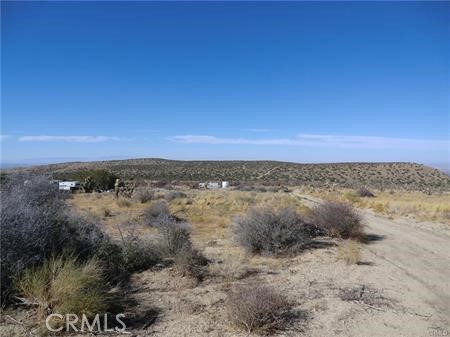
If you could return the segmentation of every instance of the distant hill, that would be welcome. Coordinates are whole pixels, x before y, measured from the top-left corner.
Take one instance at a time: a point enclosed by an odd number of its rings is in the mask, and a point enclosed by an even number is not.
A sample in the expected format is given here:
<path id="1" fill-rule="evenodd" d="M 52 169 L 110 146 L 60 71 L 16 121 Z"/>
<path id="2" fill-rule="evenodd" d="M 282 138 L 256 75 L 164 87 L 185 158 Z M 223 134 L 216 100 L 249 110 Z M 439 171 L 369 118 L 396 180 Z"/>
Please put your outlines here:
<path id="1" fill-rule="evenodd" d="M 322 187 L 332 186 L 349 187 L 365 186 L 379 189 L 384 188 L 397 188 L 411 190 L 423 190 L 427 189 L 440 190 L 450 190 L 450 177 L 437 169 L 414 163 L 342 163 L 316 164 L 302 164 L 286 162 L 268 161 L 183 161 L 146 158 L 144 159 L 135 159 L 88 162 L 76 162 L 36 166 L 7 170 L 7 172 L 16 171 L 34 172 L 39 174 L 68 175 L 81 170 L 100 169 L 106 169 L 127 180 L 141 178 L 154 181 L 179 182 L 214 181 L 226 180 L 236 183 L 254 183 L 268 185 L 284 185 L 293 186 L 304 185 Z"/>

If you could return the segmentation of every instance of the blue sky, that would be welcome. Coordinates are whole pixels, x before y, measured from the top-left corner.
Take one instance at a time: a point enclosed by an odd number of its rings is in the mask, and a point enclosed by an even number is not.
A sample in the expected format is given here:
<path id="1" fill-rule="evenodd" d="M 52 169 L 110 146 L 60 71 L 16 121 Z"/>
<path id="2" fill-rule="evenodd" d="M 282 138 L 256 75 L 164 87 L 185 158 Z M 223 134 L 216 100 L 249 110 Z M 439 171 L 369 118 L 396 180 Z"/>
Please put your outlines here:
<path id="1" fill-rule="evenodd" d="M 3 162 L 82 160 L 139 157 L 159 157 L 177 159 L 269 159 L 303 162 L 368 161 L 414 161 L 428 163 L 449 162 L 449 84 L 450 4 L 446 2 L 351 2 L 333 3 L 293 2 L 277 3 L 199 2 L 195 3 L 107 2 L 12 2 L 2 1 L 2 111 L 1 142 Z"/>

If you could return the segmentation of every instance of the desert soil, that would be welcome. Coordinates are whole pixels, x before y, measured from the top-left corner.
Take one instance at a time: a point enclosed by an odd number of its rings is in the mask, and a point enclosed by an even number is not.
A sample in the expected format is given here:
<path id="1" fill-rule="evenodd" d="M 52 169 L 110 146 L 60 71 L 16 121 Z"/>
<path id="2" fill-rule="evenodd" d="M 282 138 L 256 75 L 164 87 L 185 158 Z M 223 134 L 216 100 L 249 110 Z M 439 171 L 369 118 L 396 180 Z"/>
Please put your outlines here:
<path id="1" fill-rule="evenodd" d="M 363 262 L 357 265 L 347 265 L 337 259 L 336 241 L 330 240 L 323 241 L 323 248 L 308 251 L 294 258 L 284 259 L 252 258 L 237 262 L 255 272 L 235 282 L 265 282 L 275 287 L 297 303 L 296 315 L 287 329 L 276 334 L 280 336 L 310 336 L 314 337 L 333 336 L 365 337 L 374 336 L 447 336 L 450 330 L 450 237 L 448 233 L 448 226 L 435 223 L 420 223 L 402 219 L 392 220 L 362 209 L 367 232 L 372 241 L 363 246 Z M 136 299 L 142 304 L 164 308 L 164 313 L 144 331 L 136 330 L 137 335 L 148 336 L 250 336 L 232 328 L 227 324 L 224 303 L 229 283 L 221 279 L 208 280 L 198 285 L 171 275 L 170 269 L 157 272 L 145 272 L 135 277 Z M 204 248 L 204 252 L 211 260 L 220 262 L 224 255 L 240 250 L 225 239 L 216 239 Z M 361 297 L 342 301 L 342 291 L 354 289 Z M 294 192 L 305 204 L 312 206 L 320 200 Z"/>
<path id="2" fill-rule="evenodd" d="M 362 262 L 356 265 L 348 265 L 337 259 L 338 241 L 329 239 L 322 240 L 317 249 L 309 250 L 293 258 L 269 258 L 245 256 L 240 248 L 235 246 L 228 237 L 218 237 L 208 242 L 194 242 L 216 267 L 223 270 L 225 274 L 240 274 L 237 278 L 231 280 L 227 277 L 211 276 L 199 283 L 178 275 L 169 268 L 153 271 L 148 271 L 134 275 L 129 295 L 137 301 L 138 305 L 134 310 L 135 320 L 128 331 L 135 336 L 188 336 L 243 337 L 252 335 L 235 329 L 227 322 L 225 306 L 226 295 L 231 283 L 264 282 L 275 287 L 296 303 L 293 318 L 285 330 L 277 332 L 276 336 L 309 336 L 313 337 L 334 336 L 359 337 L 384 336 L 450 336 L 450 238 L 448 226 L 436 223 L 421 223 L 403 219 L 391 219 L 361 209 L 370 241 L 362 247 Z M 3 317 L 1 335 L 21 335 L 21 326 Z M 319 199 L 292 192 L 308 206 L 320 203 Z M 348 293 L 357 294 L 343 299 L 343 292 Z"/>

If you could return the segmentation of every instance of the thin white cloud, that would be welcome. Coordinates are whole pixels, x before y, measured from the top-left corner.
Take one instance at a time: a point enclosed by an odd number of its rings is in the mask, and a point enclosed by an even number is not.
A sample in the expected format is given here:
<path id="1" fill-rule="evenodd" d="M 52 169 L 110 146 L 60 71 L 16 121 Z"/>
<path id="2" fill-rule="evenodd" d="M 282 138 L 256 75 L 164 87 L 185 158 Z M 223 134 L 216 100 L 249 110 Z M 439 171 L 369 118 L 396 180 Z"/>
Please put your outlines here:
<path id="1" fill-rule="evenodd" d="M 278 131 L 274 129 L 260 128 L 247 128 L 242 130 L 245 131 L 257 133 L 263 133 L 276 131 Z"/>
<path id="2" fill-rule="evenodd" d="M 415 139 L 407 138 L 398 138 L 371 136 L 338 135 L 320 134 L 300 134 L 295 137 L 289 138 L 268 138 L 260 139 L 238 138 L 224 138 L 207 135 L 182 135 L 169 138 L 175 142 L 191 144 L 220 144 L 243 145 L 279 145 L 302 146 L 318 147 L 341 148 L 381 149 L 434 149 L 441 148 L 445 149 L 450 147 L 450 140 L 444 140 Z"/>
<path id="3" fill-rule="evenodd" d="M 10 137 L 10 135 L 2 134 L 0 134 L 0 141 L 4 140 Z"/>
<path id="4" fill-rule="evenodd" d="M 96 143 L 110 141 L 114 141 L 125 140 L 119 137 L 101 136 L 59 136 L 41 135 L 36 136 L 25 136 L 19 137 L 19 141 L 24 142 L 65 142 L 88 143 Z"/>

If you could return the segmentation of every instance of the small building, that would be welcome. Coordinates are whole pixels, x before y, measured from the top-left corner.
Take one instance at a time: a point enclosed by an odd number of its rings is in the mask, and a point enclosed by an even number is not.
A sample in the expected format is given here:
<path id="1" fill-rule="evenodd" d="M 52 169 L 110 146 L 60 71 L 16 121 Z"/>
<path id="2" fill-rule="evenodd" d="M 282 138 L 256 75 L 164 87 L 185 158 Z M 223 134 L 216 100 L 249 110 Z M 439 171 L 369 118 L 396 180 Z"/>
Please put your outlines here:
<path id="1" fill-rule="evenodd" d="M 220 184 L 216 182 L 208 182 L 206 186 L 207 189 L 218 189 L 220 188 Z"/>
<path id="2" fill-rule="evenodd" d="M 220 182 L 201 182 L 198 184 L 198 188 L 201 189 L 213 189 L 228 188 L 229 186 L 229 182 L 227 181 L 224 181 Z"/>
<path id="3" fill-rule="evenodd" d="M 77 190 L 81 188 L 81 183 L 78 181 L 62 181 L 60 182 L 59 183 L 59 190 L 62 191 L 72 191 Z"/>

